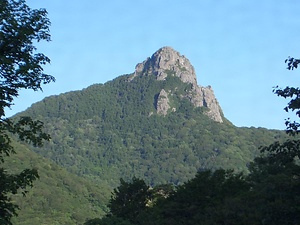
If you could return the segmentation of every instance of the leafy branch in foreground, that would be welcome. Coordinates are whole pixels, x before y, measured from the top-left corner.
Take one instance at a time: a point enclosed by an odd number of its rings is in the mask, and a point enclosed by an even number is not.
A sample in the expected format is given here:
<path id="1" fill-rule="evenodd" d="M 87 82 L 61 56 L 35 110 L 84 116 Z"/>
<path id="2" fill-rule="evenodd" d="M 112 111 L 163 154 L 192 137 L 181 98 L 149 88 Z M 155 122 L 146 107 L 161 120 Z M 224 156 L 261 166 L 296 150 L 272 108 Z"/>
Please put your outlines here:
<path id="1" fill-rule="evenodd" d="M 42 131 L 43 125 L 42 121 L 34 121 L 29 117 L 22 117 L 17 120 L 13 119 L 9 119 L 5 117 L 5 109 L 12 107 L 14 98 L 18 96 L 21 89 L 42 90 L 41 85 L 49 83 L 56 80 L 52 76 L 44 73 L 42 66 L 50 62 L 50 59 L 42 53 L 37 53 L 34 43 L 44 40 L 50 42 L 50 37 L 49 30 L 50 22 L 47 16 L 47 11 L 44 9 L 35 10 L 26 5 L 26 0 L 2 0 L 0 3 L 0 164 L 4 163 L 5 157 L 16 152 L 11 144 L 11 134 L 17 137 L 22 141 L 32 144 L 35 146 L 41 146 L 44 140 L 49 140 L 51 137 Z M 18 206 L 12 202 L 11 196 L 17 194 L 19 189 L 24 196 L 26 193 L 26 187 L 32 187 L 33 181 L 38 178 L 38 173 L 36 169 L 26 169 L 18 174 L 9 174 L 4 168 L 0 167 L 0 223 L 4 225 L 11 224 L 11 217 L 17 215 Z"/>
<path id="2" fill-rule="evenodd" d="M 278 96 L 291 99 L 288 103 L 286 107 L 283 109 L 287 112 L 291 111 L 293 112 L 295 111 L 296 116 L 300 118 L 300 88 L 298 87 L 291 87 L 279 88 L 279 86 L 276 86 L 273 90 L 274 93 Z M 286 127 L 286 132 L 291 135 L 296 135 L 299 131 L 300 123 L 296 121 L 291 121 L 290 118 L 287 118 L 285 123 Z M 300 64 L 300 59 L 296 59 L 291 57 L 288 57 L 285 61 L 288 65 L 287 69 L 291 70 L 299 68 L 298 67 L 299 62 Z"/>
<path id="3" fill-rule="evenodd" d="M 289 56 L 285 61 L 285 63 L 286 63 L 288 64 L 287 69 L 290 70 L 297 69 L 298 67 L 299 62 L 300 64 L 300 59 L 296 59 L 292 57 Z"/>

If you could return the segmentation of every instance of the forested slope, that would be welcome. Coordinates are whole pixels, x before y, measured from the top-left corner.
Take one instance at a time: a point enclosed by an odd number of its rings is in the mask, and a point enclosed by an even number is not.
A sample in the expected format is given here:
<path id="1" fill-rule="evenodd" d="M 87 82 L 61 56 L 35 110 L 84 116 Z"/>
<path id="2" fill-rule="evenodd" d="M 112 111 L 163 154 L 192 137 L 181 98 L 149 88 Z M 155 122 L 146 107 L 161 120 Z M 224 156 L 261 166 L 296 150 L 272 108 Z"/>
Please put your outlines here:
<path id="1" fill-rule="evenodd" d="M 128 83 L 129 75 L 125 75 L 103 85 L 101 84 L 93 85 L 81 91 L 77 91 L 47 98 L 36 104 L 20 115 L 28 115 L 44 121 L 46 130 L 52 136 L 52 141 L 43 148 L 33 149 L 38 153 L 64 167 L 69 171 L 76 174 L 100 181 L 106 180 L 114 187 L 120 177 L 129 178 L 133 176 L 141 177 L 151 184 L 170 182 L 177 184 L 193 177 L 198 170 L 206 168 L 234 168 L 238 170 L 247 170 L 246 164 L 258 153 L 259 146 L 269 144 L 286 135 L 281 131 L 272 131 L 262 128 L 238 128 L 225 119 L 223 123 L 219 123 L 212 120 L 205 114 L 205 107 L 195 107 L 188 101 L 179 97 L 189 86 L 175 77 L 169 77 L 164 81 L 157 81 L 153 76 L 139 77 Z M 155 112 L 154 97 L 162 89 L 176 89 L 171 103 L 176 108 L 176 112 L 169 113 L 165 116 L 160 115 Z"/>
<path id="2" fill-rule="evenodd" d="M 82 224 L 86 219 L 100 216 L 106 214 L 106 203 L 110 194 L 111 190 L 105 183 L 96 185 L 92 182 L 88 180 L 68 172 L 63 168 L 31 151 L 25 146 L 20 144 L 14 143 L 17 154 L 10 156 L 5 162 L 4 167 L 10 172 L 19 172 L 27 168 L 34 168 L 38 169 L 40 178 L 34 182 L 33 188 L 29 188 L 25 198 L 21 193 L 13 198 L 20 208 L 18 216 L 14 218 L 13 224 L 20 225 L 45 224 L 45 225 L 64 224 Z"/>

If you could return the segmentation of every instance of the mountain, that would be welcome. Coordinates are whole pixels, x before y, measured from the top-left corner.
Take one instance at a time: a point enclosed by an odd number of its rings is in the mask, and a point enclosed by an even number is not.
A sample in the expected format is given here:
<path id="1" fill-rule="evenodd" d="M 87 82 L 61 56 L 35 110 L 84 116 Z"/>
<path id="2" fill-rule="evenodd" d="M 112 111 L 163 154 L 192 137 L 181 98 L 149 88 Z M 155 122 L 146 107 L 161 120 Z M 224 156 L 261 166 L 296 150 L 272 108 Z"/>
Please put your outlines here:
<path id="1" fill-rule="evenodd" d="M 52 137 L 52 141 L 43 148 L 33 150 L 37 153 L 52 160 L 69 171 L 78 175 L 92 178 L 99 181 L 106 180 L 113 185 L 117 184 L 119 178 L 136 176 L 146 178 L 150 183 L 155 184 L 161 182 L 183 182 L 192 177 L 198 169 L 223 167 L 228 168 L 234 167 L 238 170 L 246 170 L 246 165 L 258 152 L 258 147 L 270 143 L 284 135 L 281 131 L 270 131 L 266 129 L 238 128 L 231 124 L 224 116 L 211 87 L 204 87 L 197 85 L 195 71 L 189 60 L 176 51 L 169 47 L 163 47 L 143 62 L 138 64 L 134 73 L 121 76 L 104 84 L 96 84 L 80 91 L 76 91 L 46 98 L 42 101 L 37 103 L 21 114 L 30 116 L 44 121 L 46 130 Z"/>
<path id="2" fill-rule="evenodd" d="M 55 96 L 48 97 L 41 101 L 33 104 L 29 109 L 15 116 L 30 116 L 44 122 L 45 129 L 53 139 L 42 148 L 29 148 L 42 159 L 64 169 L 66 176 L 80 178 L 85 180 L 95 188 L 107 187 L 112 188 L 118 186 L 120 178 L 129 179 L 134 176 L 144 179 L 148 184 L 153 185 L 168 183 L 181 184 L 194 177 L 198 170 L 224 168 L 232 168 L 238 171 L 247 171 L 247 163 L 253 159 L 259 152 L 258 147 L 286 138 L 284 132 L 262 128 L 238 128 L 226 119 L 211 87 L 204 87 L 198 85 L 194 68 L 186 57 L 169 47 L 163 47 L 137 66 L 133 73 L 120 76 L 104 84 L 95 84 L 79 91 L 74 91 Z M 104 194 L 99 201 L 105 205 L 109 196 L 108 191 L 100 192 Z M 63 190 L 67 188 L 63 181 L 67 177 L 62 177 L 57 180 Z M 55 179 L 59 171 L 51 175 Z M 79 191 L 74 193 L 75 197 L 79 195 Z M 58 211 L 68 212 L 60 208 Z"/>

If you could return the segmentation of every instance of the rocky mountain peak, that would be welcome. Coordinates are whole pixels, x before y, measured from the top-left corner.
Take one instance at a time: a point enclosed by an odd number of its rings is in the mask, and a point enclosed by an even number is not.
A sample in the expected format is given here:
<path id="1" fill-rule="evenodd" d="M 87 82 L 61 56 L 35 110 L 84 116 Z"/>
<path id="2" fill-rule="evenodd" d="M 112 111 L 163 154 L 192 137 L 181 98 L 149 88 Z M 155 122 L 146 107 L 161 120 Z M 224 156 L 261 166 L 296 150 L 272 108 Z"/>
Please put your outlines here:
<path id="1" fill-rule="evenodd" d="M 164 80 L 167 76 L 171 74 L 180 78 L 183 82 L 187 83 L 191 83 L 195 86 L 197 83 L 195 71 L 193 67 L 187 58 L 176 51 L 170 47 L 162 47 L 157 51 L 150 57 L 145 60 L 144 62 L 137 64 L 134 76 L 141 74 L 155 74 L 158 81 L 159 80 Z"/>
<path id="2" fill-rule="evenodd" d="M 180 96 L 187 99 L 196 107 L 207 107 L 206 115 L 212 119 L 218 122 L 222 123 L 223 121 L 222 116 L 223 114 L 218 102 L 211 87 L 212 86 L 203 87 L 197 84 L 196 74 L 194 68 L 191 64 L 189 60 L 184 56 L 170 47 L 162 47 L 151 56 L 141 63 L 137 64 L 133 76 L 128 80 L 130 81 L 139 76 L 155 75 L 157 80 L 161 81 L 165 80 L 167 76 L 174 76 L 179 77 L 182 82 L 192 84 L 190 90 L 187 89 L 184 95 Z M 171 108 L 169 103 L 170 97 L 163 88 L 158 95 L 158 100 L 156 104 L 157 113 L 165 116 L 167 113 L 176 111 L 176 108 Z M 176 93 L 176 90 L 167 90 L 173 93 Z"/>

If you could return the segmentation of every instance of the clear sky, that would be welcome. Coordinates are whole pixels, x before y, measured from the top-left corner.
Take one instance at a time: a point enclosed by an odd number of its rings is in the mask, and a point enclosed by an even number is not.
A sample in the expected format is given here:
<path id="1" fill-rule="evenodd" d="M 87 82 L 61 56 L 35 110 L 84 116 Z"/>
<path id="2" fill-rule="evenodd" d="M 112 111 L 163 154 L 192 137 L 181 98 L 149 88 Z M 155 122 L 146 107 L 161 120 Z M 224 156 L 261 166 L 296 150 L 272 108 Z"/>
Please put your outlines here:
<path id="1" fill-rule="evenodd" d="M 39 44 L 39 50 L 51 58 L 51 64 L 45 67 L 46 72 L 56 77 L 57 82 L 44 86 L 44 92 L 22 91 L 13 108 L 6 112 L 8 116 L 23 110 L 47 96 L 54 95 L 74 90 L 80 90 L 96 83 L 104 83 L 115 78 L 120 75 L 134 72 L 136 64 L 143 61 L 161 47 L 170 46 L 187 57 L 195 68 L 199 85 L 204 86 L 211 85 L 227 119 L 237 126 L 251 126 L 284 129 L 284 119 L 289 116 L 282 110 L 288 101 L 275 96 L 272 92 L 274 86 L 299 86 L 300 70 L 288 71 L 284 62 L 288 56 L 300 57 L 300 0 L 253 0 L 249 1 L 235 0 L 105 0 L 90 0 L 86 1 L 78 0 L 67 1 L 57 0 L 46 1 L 28 0 L 27 4 L 33 8 L 46 8 L 52 23 L 51 28 L 52 42 Z"/>

